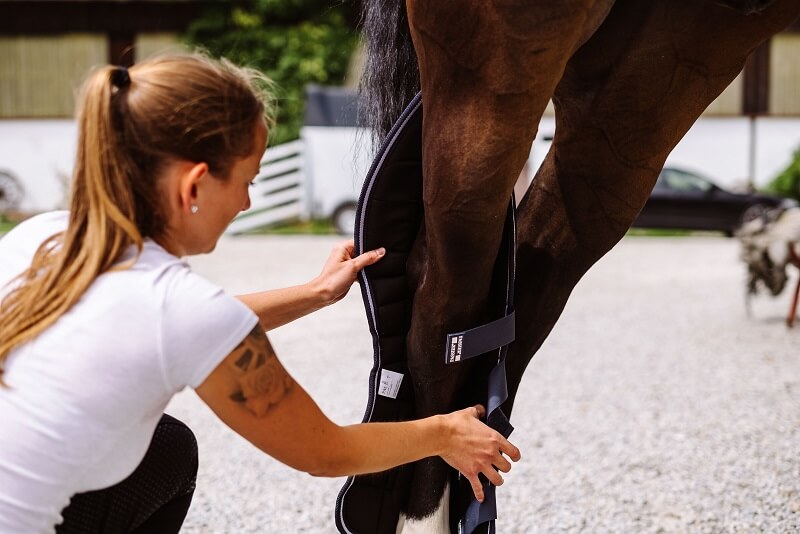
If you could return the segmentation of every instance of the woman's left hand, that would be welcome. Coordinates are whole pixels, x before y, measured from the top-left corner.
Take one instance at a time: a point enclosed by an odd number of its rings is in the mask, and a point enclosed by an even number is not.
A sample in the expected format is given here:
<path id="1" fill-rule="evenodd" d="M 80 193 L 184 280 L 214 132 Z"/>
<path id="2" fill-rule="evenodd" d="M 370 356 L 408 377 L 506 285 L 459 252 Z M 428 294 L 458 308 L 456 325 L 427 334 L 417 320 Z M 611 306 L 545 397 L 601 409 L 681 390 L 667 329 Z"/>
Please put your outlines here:
<path id="1" fill-rule="evenodd" d="M 345 296 L 356 279 L 358 273 L 361 269 L 378 261 L 385 255 L 385 249 L 381 248 L 366 252 L 354 258 L 354 243 L 352 239 L 338 244 L 334 247 L 319 276 L 310 283 L 317 287 L 324 300 L 326 305 L 331 304 L 341 299 Z"/>

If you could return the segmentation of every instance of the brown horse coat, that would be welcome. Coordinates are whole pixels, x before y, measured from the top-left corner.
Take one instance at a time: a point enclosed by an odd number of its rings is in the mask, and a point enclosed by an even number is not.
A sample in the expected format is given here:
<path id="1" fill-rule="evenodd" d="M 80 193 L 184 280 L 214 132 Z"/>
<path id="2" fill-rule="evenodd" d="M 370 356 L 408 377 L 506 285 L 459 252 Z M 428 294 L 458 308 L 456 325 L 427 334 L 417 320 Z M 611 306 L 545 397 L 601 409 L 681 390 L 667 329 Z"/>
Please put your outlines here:
<path id="1" fill-rule="evenodd" d="M 510 411 L 524 370 L 560 316 L 572 290 L 586 271 L 621 239 L 645 203 L 668 154 L 703 111 L 741 71 L 750 52 L 795 19 L 800 11 L 800 0 L 710 2 L 699 0 L 566 0 L 555 2 L 523 0 L 406 0 L 408 25 L 419 65 L 419 81 L 425 108 L 422 136 L 424 222 L 409 262 L 409 283 L 416 288 L 407 343 L 418 417 L 458 409 L 465 400 L 463 385 L 471 381 L 472 367 L 446 368 L 441 358 L 446 334 L 485 323 L 492 268 L 499 246 L 504 212 L 548 101 L 554 101 L 557 127 L 552 147 L 517 211 L 516 341 L 508 351 L 509 398 L 505 407 Z M 439 501 L 447 475 L 446 465 L 436 458 L 417 463 L 406 509 L 412 518 L 430 514 Z M 375 1 L 366 19 L 380 25 L 385 2 Z M 405 65 L 397 80 L 414 89 L 407 79 L 414 70 Z M 376 117 L 376 124 L 385 126 L 395 119 L 391 117 Z M 396 42 L 395 51 L 409 50 Z M 367 72 L 368 81 L 379 75 Z M 403 104 L 408 96 L 393 99 Z"/>

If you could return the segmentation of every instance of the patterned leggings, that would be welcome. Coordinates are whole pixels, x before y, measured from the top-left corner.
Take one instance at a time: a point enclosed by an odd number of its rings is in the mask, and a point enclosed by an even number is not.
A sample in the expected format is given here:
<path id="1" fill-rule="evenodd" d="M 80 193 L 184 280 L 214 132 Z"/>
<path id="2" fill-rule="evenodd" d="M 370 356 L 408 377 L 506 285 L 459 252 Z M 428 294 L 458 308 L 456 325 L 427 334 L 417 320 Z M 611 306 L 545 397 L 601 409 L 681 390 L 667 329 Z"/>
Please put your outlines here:
<path id="1" fill-rule="evenodd" d="M 141 463 L 131 475 L 116 485 L 103 489 L 74 495 L 69 504 L 62 512 L 63 522 L 56 527 L 57 534 L 100 533 L 107 534 L 178 533 L 188 511 L 194 490 L 198 465 L 197 443 L 191 430 L 179 420 L 164 414 L 159 422 L 150 445 Z"/>

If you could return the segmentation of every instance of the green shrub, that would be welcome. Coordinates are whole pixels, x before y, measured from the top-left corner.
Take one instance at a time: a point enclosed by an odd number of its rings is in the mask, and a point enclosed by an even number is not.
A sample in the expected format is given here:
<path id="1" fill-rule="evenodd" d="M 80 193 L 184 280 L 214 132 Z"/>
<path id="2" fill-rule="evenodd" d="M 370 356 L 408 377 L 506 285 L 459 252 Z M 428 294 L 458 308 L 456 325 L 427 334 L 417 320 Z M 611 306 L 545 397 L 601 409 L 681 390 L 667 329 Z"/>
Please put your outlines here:
<path id="1" fill-rule="evenodd" d="M 353 6 L 340 3 L 332 4 L 335 0 L 251 0 L 244 2 L 223 2 L 209 7 L 206 13 L 189 27 L 186 38 L 190 44 L 202 46 L 215 56 L 223 56 L 236 63 L 258 68 L 277 83 L 278 126 L 271 134 L 270 144 L 274 145 L 297 138 L 302 124 L 304 107 L 304 89 L 307 84 L 340 85 L 344 82 L 351 56 L 357 42 L 357 36 L 348 23 Z"/>
<path id="2" fill-rule="evenodd" d="M 10 220 L 5 213 L 0 213 L 0 234 L 6 233 L 12 229 L 16 224 L 16 222 Z"/>
<path id="3" fill-rule="evenodd" d="M 800 201 L 800 148 L 794 152 L 792 162 L 765 187 L 766 191 L 778 194 L 787 197 L 793 198 Z"/>

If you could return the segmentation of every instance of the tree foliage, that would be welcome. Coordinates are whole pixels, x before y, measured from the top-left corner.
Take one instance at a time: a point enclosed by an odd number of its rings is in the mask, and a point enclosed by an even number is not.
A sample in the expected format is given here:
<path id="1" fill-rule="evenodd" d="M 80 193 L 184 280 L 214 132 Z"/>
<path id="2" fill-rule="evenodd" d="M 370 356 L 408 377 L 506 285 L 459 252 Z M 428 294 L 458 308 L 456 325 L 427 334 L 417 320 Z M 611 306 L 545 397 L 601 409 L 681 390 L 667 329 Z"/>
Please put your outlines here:
<path id="1" fill-rule="evenodd" d="M 794 152 L 792 162 L 766 186 L 766 190 L 786 197 L 790 197 L 800 201 L 800 148 Z"/>
<path id="2" fill-rule="evenodd" d="M 304 89 L 307 84 L 341 85 L 344 81 L 357 38 L 348 21 L 353 5 L 334 0 L 248 0 L 243 2 L 224 1 L 209 7 L 205 14 L 189 27 L 186 38 L 190 44 L 203 46 L 213 55 L 227 58 L 235 63 L 255 67 L 269 76 L 277 85 L 278 125 L 271 133 L 270 145 L 274 145 L 297 138 L 302 124 L 304 105 Z"/>

